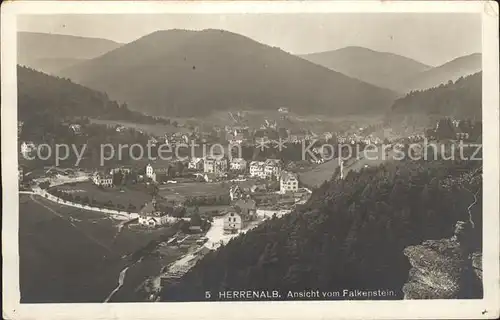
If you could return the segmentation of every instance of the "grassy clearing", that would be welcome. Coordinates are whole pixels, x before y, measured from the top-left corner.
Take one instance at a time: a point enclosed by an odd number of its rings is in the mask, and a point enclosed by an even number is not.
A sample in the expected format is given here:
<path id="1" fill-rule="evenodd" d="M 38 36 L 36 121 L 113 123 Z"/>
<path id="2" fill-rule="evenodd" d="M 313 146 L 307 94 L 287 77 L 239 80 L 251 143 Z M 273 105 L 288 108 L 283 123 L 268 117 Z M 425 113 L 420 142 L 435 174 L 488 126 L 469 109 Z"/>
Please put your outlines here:
<path id="1" fill-rule="evenodd" d="M 90 182 L 82 182 L 69 185 L 69 184 L 58 186 L 57 189 L 70 193 L 74 196 L 79 196 L 83 198 L 87 196 L 91 199 L 95 199 L 96 201 L 103 202 L 112 201 L 113 205 L 122 204 L 126 209 L 131 202 L 136 208 L 140 208 L 146 202 L 151 201 L 151 196 L 144 187 L 140 186 L 127 187 L 105 188 L 102 189 L 94 185 Z"/>
<path id="2" fill-rule="evenodd" d="M 308 187 L 318 187 L 326 180 L 330 180 L 339 164 L 337 159 L 331 160 L 316 166 L 310 170 L 305 172 L 299 173 L 299 179 L 302 184 Z"/>
<path id="3" fill-rule="evenodd" d="M 218 196 L 228 194 L 230 185 L 227 183 L 216 183 L 194 182 L 189 183 L 182 183 L 163 185 L 159 187 L 159 195 L 167 199 L 176 201 L 181 202 L 188 197 L 197 196 L 211 196 L 215 195 Z"/>

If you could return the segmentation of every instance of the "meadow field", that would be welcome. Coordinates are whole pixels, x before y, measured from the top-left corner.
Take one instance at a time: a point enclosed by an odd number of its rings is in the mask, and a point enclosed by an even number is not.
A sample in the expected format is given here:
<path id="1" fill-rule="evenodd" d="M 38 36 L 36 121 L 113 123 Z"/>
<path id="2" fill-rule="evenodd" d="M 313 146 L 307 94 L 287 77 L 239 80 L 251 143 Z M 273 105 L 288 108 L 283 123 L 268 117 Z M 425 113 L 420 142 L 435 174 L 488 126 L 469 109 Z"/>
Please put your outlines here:
<path id="1" fill-rule="evenodd" d="M 180 202 L 184 201 L 187 197 L 200 196 L 218 196 L 225 195 L 229 194 L 229 184 L 222 182 L 209 183 L 203 182 L 190 182 L 188 183 L 183 183 L 171 184 L 163 185 L 159 186 L 159 195 L 164 198 L 170 201 Z"/>
<path id="2" fill-rule="evenodd" d="M 34 195 L 20 195 L 19 218 L 20 284 L 22 303 L 65 302 L 102 302 L 117 285 L 119 272 L 126 266 L 133 263 L 134 254 L 141 250 L 153 241 L 157 241 L 159 237 L 170 235 L 173 231 L 169 228 L 147 230 L 135 228 L 119 227 L 120 221 L 115 221 L 104 214 L 63 206 Z M 152 270 L 158 271 L 174 257 L 152 257 L 142 259 L 141 264 L 134 264 L 134 271 L 127 276 L 124 288 L 118 292 L 117 299 L 121 296 L 130 298 L 135 295 L 135 289 L 150 275 Z"/>
<path id="3" fill-rule="evenodd" d="M 298 173 L 299 177 L 299 180 L 301 184 L 307 187 L 318 187 L 325 181 L 331 179 L 335 171 L 339 164 L 337 159 L 334 159 L 323 163 L 316 166 L 310 170 Z"/>

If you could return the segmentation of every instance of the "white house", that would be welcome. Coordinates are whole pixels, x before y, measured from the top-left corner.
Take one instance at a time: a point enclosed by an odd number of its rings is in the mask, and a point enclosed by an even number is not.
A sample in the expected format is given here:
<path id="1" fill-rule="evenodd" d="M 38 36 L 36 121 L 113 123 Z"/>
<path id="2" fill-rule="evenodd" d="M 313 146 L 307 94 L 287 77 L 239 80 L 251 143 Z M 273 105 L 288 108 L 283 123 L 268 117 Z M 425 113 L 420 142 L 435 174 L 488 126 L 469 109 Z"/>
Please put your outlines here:
<path id="1" fill-rule="evenodd" d="M 147 177 L 154 181 L 154 182 L 158 182 L 160 179 L 160 175 L 164 175 L 163 176 L 168 174 L 168 168 L 166 168 L 160 165 L 153 163 L 149 163 L 146 167 L 145 172 Z"/>
<path id="2" fill-rule="evenodd" d="M 92 181 L 95 185 L 105 187 L 112 187 L 113 185 L 113 180 L 111 175 L 106 175 L 99 173 L 96 172 L 92 177 Z"/>
<path id="3" fill-rule="evenodd" d="M 324 132 L 323 134 L 323 138 L 327 141 L 328 141 L 333 138 L 333 134 L 330 132 Z"/>
<path id="4" fill-rule="evenodd" d="M 265 163 L 262 161 L 252 161 L 250 164 L 249 168 L 249 172 L 251 177 L 258 177 L 264 179 L 266 178 L 265 171 Z"/>
<path id="5" fill-rule="evenodd" d="M 230 170 L 233 171 L 237 171 L 244 172 L 246 169 L 247 165 L 247 161 L 242 158 L 233 158 L 230 163 Z"/>
<path id="6" fill-rule="evenodd" d="M 282 168 L 282 164 L 281 160 L 277 159 L 267 159 L 264 164 L 265 164 L 264 170 L 266 178 L 271 179 L 269 178 L 275 177 L 279 177 Z"/>
<path id="7" fill-rule="evenodd" d="M 281 193 L 292 192 L 296 192 L 298 189 L 298 184 L 299 186 L 297 175 L 293 173 L 284 171 L 281 173 L 280 180 L 280 191 Z"/>
<path id="8" fill-rule="evenodd" d="M 33 142 L 29 141 L 28 142 L 24 142 L 22 143 L 20 148 L 22 153 L 24 157 L 26 157 L 30 155 L 30 153 L 36 149 L 36 145 Z"/>
<path id="9" fill-rule="evenodd" d="M 231 202 L 232 201 L 239 199 L 243 196 L 243 193 L 239 185 L 235 184 L 236 185 L 231 186 L 229 192 Z"/>
<path id="10" fill-rule="evenodd" d="M 146 204 L 139 214 L 138 221 L 139 224 L 149 227 L 157 227 L 166 224 L 169 220 L 167 214 L 157 210 L 154 198 L 152 202 Z"/>
<path id="11" fill-rule="evenodd" d="M 72 130 L 74 134 L 78 135 L 81 134 L 81 125 L 79 124 L 72 124 L 69 126 L 71 130 Z"/>
<path id="12" fill-rule="evenodd" d="M 242 219 L 240 215 L 234 212 L 229 212 L 231 213 L 227 213 L 224 217 L 223 229 L 224 233 L 238 233 L 242 228 Z"/>
<path id="13" fill-rule="evenodd" d="M 125 175 L 131 173 L 131 168 L 121 166 L 123 167 L 117 167 L 110 169 L 110 174 L 112 175 L 116 173 L 120 172 Z"/>
<path id="14" fill-rule="evenodd" d="M 258 177 L 264 179 L 269 179 L 273 177 L 278 177 L 280 173 L 282 168 L 282 164 L 281 160 L 277 159 L 268 159 L 264 162 L 260 161 L 252 161 L 250 164 L 250 169 L 249 169 L 251 177 Z"/>
<path id="15" fill-rule="evenodd" d="M 207 173 L 212 173 L 217 175 L 221 175 L 227 172 L 227 162 L 225 158 L 213 157 L 206 157 L 203 164 L 204 172 Z"/>
<path id="16" fill-rule="evenodd" d="M 146 176 L 154 181 L 156 181 L 156 176 L 155 171 L 152 165 L 151 164 L 147 164 L 145 172 L 146 172 Z"/>
<path id="17" fill-rule="evenodd" d="M 203 168 L 203 160 L 202 158 L 192 157 L 188 164 L 188 169 L 192 169 L 197 171 L 201 171 Z"/>

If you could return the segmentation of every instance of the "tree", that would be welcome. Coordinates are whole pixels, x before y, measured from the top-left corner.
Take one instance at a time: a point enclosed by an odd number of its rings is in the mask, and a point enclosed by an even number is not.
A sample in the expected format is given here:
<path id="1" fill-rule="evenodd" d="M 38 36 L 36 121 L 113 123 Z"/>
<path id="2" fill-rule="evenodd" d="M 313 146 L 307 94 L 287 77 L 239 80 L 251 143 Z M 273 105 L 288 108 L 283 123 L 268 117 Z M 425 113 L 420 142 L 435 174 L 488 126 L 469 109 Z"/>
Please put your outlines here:
<path id="1" fill-rule="evenodd" d="M 149 193 L 152 197 L 156 197 L 158 195 L 159 191 L 159 189 L 157 185 L 155 184 L 151 184 L 149 187 Z"/>
<path id="2" fill-rule="evenodd" d="M 176 166 L 177 176 L 182 176 L 185 168 L 184 164 L 180 161 L 178 161 L 177 163 L 176 161 Z"/>
<path id="3" fill-rule="evenodd" d="M 190 223 L 191 221 L 191 225 L 196 226 L 201 226 L 202 222 L 202 221 L 201 217 L 199 213 L 193 213 L 190 218 L 191 218 Z"/>
<path id="4" fill-rule="evenodd" d="M 439 139 L 451 139 L 455 138 L 455 133 L 452 122 L 450 118 L 444 118 L 446 119 L 441 119 L 439 122 L 438 127 L 436 130 L 436 134 Z"/>
<path id="5" fill-rule="evenodd" d="M 47 189 L 50 185 L 51 184 L 47 181 L 43 181 L 45 182 L 41 182 L 39 185 L 40 188 L 43 189 Z"/>

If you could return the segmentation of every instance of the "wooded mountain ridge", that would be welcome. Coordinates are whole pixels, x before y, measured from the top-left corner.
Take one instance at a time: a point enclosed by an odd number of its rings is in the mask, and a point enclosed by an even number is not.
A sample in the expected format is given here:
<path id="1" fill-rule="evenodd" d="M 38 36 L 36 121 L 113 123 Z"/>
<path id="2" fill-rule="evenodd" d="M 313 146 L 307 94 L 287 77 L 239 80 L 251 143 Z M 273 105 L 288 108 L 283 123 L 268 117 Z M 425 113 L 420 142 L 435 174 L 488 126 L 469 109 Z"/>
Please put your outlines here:
<path id="1" fill-rule="evenodd" d="M 161 119 L 145 115 L 139 112 L 131 111 L 126 104 L 120 104 L 115 101 L 110 100 L 107 94 L 90 89 L 78 84 L 73 83 L 71 80 L 56 77 L 25 67 L 17 66 L 18 92 L 18 121 L 27 122 L 26 127 L 32 127 L 43 126 L 43 119 L 58 122 L 80 117 L 96 118 L 101 119 L 124 120 L 142 123 L 153 123 L 165 121 L 165 119 Z"/>
<path id="2" fill-rule="evenodd" d="M 101 55 L 120 46 L 121 44 L 107 39 L 93 38 L 56 34 L 32 32 L 17 32 L 17 63 L 20 65 L 30 67 L 49 74 L 56 74 L 61 70 L 75 64 Z"/>
<path id="3" fill-rule="evenodd" d="M 388 88 L 397 92 L 404 93 L 417 90 L 423 90 L 445 84 L 449 81 L 456 81 L 458 78 L 467 76 L 481 71 L 481 62 L 482 54 L 476 53 L 459 57 L 436 67 L 433 67 L 403 56 L 391 53 L 377 51 L 361 47 L 347 47 L 336 50 L 302 55 L 301 57 L 317 64 L 342 73 L 349 76 L 384 88 Z"/>
<path id="4" fill-rule="evenodd" d="M 127 102 L 133 108 L 157 115 L 201 116 L 217 110 L 275 110 L 281 107 L 287 107 L 293 112 L 300 114 L 375 114 L 387 109 L 397 96 L 393 91 L 380 88 L 317 65 L 279 49 L 262 44 L 241 35 L 221 30 L 208 29 L 200 31 L 177 30 L 157 31 L 96 58 L 61 71 L 61 75 L 81 84 L 107 93 L 114 99 Z"/>
<path id="5" fill-rule="evenodd" d="M 362 47 L 352 46 L 336 50 L 309 54 L 300 56 L 303 58 L 317 64 L 342 73 L 346 75 L 372 84 L 383 88 L 387 88 L 396 91 L 401 91 L 401 82 L 406 79 L 410 78 L 424 71 L 431 69 L 432 67 L 412 59 L 396 54 L 385 52 L 381 52 Z"/>
<path id="6" fill-rule="evenodd" d="M 391 115 L 406 114 L 410 113 L 434 115 L 448 116 L 458 118 L 482 119 L 482 71 L 475 74 L 460 78 L 454 82 L 450 80 L 447 84 L 441 84 L 440 86 L 425 90 L 419 91 L 412 91 L 404 97 L 396 100 L 392 106 L 391 111 Z"/>

